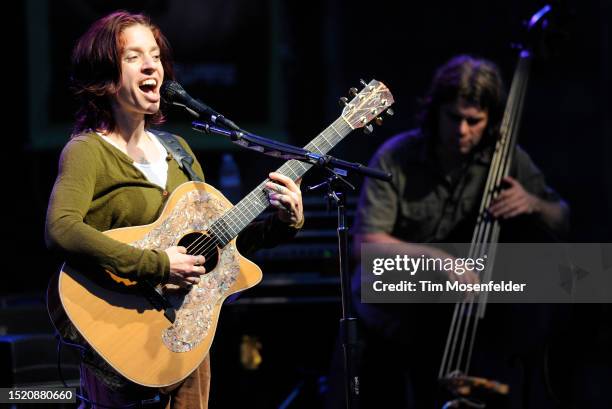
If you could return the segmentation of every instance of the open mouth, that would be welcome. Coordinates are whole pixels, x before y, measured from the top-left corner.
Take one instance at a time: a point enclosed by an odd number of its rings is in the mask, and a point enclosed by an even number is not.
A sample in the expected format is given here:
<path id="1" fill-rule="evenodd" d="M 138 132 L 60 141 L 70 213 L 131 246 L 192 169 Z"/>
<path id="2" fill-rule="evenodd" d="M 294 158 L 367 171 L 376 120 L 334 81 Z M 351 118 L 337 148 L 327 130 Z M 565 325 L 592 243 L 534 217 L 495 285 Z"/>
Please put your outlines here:
<path id="1" fill-rule="evenodd" d="M 154 79 L 149 79 L 142 81 L 139 85 L 140 90 L 146 93 L 152 93 L 156 91 L 157 85 L 157 81 Z"/>

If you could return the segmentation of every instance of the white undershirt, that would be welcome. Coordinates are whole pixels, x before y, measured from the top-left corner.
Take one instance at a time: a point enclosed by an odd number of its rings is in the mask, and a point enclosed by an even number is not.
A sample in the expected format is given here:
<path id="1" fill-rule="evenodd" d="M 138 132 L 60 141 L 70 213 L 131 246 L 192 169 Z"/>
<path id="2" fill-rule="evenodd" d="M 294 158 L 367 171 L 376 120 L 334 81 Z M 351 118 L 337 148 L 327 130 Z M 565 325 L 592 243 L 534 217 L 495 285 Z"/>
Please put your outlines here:
<path id="1" fill-rule="evenodd" d="M 168 154 L 166 150 L 155 135 L 147 131 L 147 134 L 159 151 L 159 156 L 157 161 L 145 164 L 136 162 L 137 161 L 132 162 L 135 167 L 141 171 L 148 181 L 159 186 L 163 189 L 165 189 L 167 181 L 168 165 L 166 158 Z M 100 133 L 98 133 L 104 140 L 123 152 L 123 150 L 110 138 Z"/>

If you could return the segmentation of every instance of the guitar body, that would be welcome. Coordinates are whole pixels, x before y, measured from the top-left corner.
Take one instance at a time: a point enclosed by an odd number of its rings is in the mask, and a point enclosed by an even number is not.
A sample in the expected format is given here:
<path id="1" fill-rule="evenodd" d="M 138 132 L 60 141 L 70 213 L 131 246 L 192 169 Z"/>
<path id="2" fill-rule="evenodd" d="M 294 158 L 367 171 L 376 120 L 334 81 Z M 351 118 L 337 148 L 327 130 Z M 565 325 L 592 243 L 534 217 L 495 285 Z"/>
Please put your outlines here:
<path id="1" fill-rule="evenodd" d="M 230 295 L 256 285 L 263 278 L 259 267 L 239 254 L 234 238 L 225 246 L 216 250 L 216 265 L 201 278 L 200 283 L 187 290 L 169 285 L 163 286 L 162 293 L 175 309 L 176 316 L 173 324 L 166 316 L 163 309 L 156 310 L 134 283 L 109 273 L 93 274 L 76 270 L 65 263 L 56 279 L 50 283 L 48 298 L 48 308 L 55 326 L 61 332 L 66 329 L 67 317 L 87 343 L 120 374 L 134 382 L 148 387 L 162 387 L 180 382 L 199 366 L 209 351 L 217 325 L 222 303 Z M 188 182 L 178 187 L 170 197 L 160 217 L 154 223 L 144 226 L 122 228 L 108 231 L 104 233 L 117 240 L 141 248 L 164 250 L 169 247 L 179 245 L 186 236 L 203 237 L 209 226 L 232 206 L 224 196 L 210 185 L 199 182 Z"/>

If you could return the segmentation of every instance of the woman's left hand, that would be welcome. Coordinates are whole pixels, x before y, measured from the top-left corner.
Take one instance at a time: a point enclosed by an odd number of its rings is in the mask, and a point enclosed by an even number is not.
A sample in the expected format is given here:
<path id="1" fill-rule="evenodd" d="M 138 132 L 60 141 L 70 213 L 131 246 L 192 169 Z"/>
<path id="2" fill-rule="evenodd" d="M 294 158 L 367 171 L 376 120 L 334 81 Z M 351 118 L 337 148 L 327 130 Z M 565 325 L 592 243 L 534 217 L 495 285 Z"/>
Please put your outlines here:
<path id="1" fill-rule="evenodd" d="M 304 222 L 302 198 L 300 187 L 301 179 L 299 179 L 295 182 L 290 178 L 279 173 L 273 172 L 269 174 L 270 181 L 266 182 L 266 187 L 268 191 L 268 197 L 271 205 L 279 209 L 279 218 L 284 222 L 295 228 L 301 228 Z"/>

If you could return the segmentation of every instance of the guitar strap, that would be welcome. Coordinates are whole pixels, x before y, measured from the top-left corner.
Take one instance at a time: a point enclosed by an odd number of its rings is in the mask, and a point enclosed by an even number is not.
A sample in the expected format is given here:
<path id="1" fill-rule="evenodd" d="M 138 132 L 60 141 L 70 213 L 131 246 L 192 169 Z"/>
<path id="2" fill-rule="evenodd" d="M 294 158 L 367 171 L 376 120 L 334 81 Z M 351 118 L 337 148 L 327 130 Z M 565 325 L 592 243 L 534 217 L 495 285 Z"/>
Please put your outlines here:
<path id="1" fill-rule="evenodd" d="M 192 167 L 194 159 L 183 147 L 175 136 L 170 133 L 158 130 L 148 130 L 155 135 L 164 147 L 173 157 L 180 167 L 192 181 L 204 182 L 194 171 Z"/>

